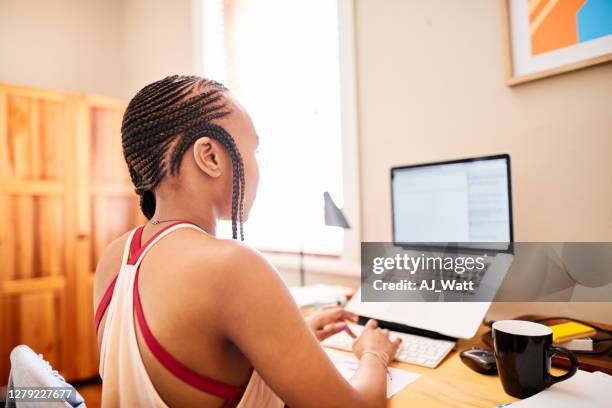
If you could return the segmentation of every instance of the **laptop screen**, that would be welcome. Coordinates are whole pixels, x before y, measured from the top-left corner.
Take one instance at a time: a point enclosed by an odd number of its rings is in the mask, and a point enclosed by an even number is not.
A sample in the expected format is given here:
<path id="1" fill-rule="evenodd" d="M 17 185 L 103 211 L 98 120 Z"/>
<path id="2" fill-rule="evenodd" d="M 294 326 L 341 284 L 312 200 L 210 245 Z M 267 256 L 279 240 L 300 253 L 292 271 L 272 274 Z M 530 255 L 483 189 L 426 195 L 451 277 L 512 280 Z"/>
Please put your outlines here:
<path id="1" fill-rule="evenodd" d="M 512 231 L 509 156 L 502 155 L 482 158 L 393 168 L 391 172 L 393 219 L 393 239 L 395 243 L 426 243 L 439 242 L 472 243 L 512 242 Z"/>

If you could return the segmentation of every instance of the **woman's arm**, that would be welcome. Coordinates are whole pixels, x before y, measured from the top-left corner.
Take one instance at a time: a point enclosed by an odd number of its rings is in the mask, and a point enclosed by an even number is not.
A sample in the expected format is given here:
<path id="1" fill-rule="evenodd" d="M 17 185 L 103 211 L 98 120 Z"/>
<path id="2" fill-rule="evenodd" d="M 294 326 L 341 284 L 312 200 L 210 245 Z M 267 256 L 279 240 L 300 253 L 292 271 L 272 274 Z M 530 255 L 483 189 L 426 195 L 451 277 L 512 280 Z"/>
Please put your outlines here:
<path id="1" fill-rule="evenodd" d="M 372 321 L 355 345 L 355 351 L 360 359 L 359 368 L 350 382 L 345 381 L 333 365 L 307 325 L 284 283 L 276 271 L 259 253 L 241 245 L 237 244 L 233 250 L 229 267 L 227 284 L 219 288 L 221 298 L 226 299 L 219 311 L 221 315 L 220 324 L 226 335 L 246 356 L 268 385 L 291 407 L 376 407 L 385 405 L 386 383 L 386 360 L 392 359 L 400 341 L 390 342 L 388 331 L 378 329 Z"/>

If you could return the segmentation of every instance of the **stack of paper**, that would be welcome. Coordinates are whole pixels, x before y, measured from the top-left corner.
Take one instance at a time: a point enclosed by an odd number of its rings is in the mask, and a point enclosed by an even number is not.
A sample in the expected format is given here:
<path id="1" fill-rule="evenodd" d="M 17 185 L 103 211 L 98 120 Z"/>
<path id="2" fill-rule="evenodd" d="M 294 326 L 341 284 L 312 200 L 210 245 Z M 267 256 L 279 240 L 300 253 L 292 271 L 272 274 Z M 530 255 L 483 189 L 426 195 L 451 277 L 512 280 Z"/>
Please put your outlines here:
<path id="1" fill-rule="evenodd" d="M 557 384 L 553 385 L 549 388 L 531 397 L 511 404 L 510 408 L 546 407 L 565 408 L 592 408 L 607 407 L 611 406 L 611 402 L 612 376 L 599 372 L 590 373 L 585 371 L 579 370 L 572 378 Z"/>
<path id="2" fill-rule="evenodd" d="M 341 286 L 335 285 L 316 284 L 301 287 L 299 286 L 290 288 L 291 293 L 299 308 L 310 307 L 317 307 L 325 305 L 342 305 L 346 302 L 347 298 L 353 291 L 352 289 Z"/>

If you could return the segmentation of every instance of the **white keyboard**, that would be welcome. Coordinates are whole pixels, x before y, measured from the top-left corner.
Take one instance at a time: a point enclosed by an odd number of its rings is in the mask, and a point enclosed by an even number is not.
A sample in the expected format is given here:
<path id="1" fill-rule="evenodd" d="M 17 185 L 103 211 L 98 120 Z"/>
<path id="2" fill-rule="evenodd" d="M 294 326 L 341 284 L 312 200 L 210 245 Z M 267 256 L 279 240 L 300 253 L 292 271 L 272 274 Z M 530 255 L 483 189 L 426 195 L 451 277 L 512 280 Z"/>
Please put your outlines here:
<path id="1" fill-rule="evenodd" d="M 395 357 L 395 360 L 406 363 L 418 365 L 431 368 L 435 368 L 454 347 L 456 342 L 445 340 L 433 339 L 431 338 L 392 331 L 390 333 L 391 340 L 397 337 L 402 338 L 402 343 Z M 328 338 L 322 342 L 322 346 L 348 351 L 352 351 L 352 345 L 355 339 L 351 338 L 346 332 L 341 332 Z M 356 324 L 348 324 L 352 331 L 358 336 L 363 332 L 364 327 Z"/>

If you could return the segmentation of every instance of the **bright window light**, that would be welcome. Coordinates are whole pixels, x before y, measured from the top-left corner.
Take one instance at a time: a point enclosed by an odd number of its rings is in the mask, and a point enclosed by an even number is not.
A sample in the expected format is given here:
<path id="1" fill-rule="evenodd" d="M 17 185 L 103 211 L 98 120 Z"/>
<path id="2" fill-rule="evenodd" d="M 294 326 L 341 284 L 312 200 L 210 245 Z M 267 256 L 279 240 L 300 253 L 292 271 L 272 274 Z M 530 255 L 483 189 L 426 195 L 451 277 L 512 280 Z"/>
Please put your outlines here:
<path id="1" fill-rule="evenodd" d="M 249 220 L 245 225 L 245 241 L 258 249 L 291 252 L 302 250 L 307 253 L 326 254 L 341 254 L 343 247 L 343 230 L 324 226 L 323 192 L 328 190 L 338 205 L 342 207 L 342 162 L 337 2 L 332 0 L 205 0 L 203 24 L 203 53 L 204 75 L 214 79 L 221 78 L 250 114 L 260 137 L 260 184 L 257 198 Z M 219 229 L 221 236 L 230 237 L 231 226 L 224 222 Z"/>

